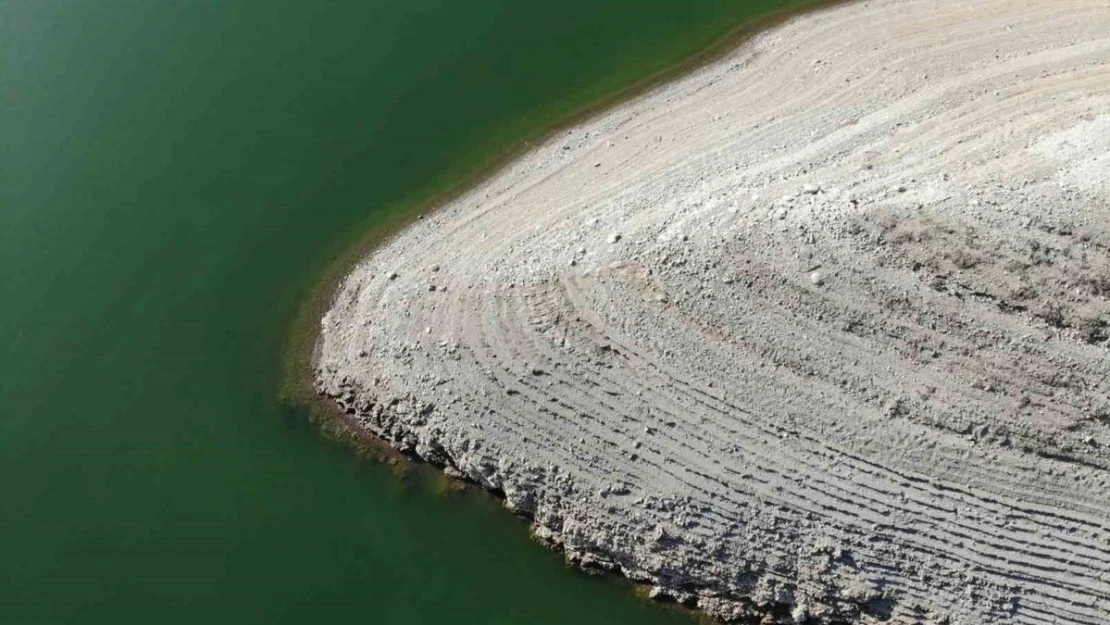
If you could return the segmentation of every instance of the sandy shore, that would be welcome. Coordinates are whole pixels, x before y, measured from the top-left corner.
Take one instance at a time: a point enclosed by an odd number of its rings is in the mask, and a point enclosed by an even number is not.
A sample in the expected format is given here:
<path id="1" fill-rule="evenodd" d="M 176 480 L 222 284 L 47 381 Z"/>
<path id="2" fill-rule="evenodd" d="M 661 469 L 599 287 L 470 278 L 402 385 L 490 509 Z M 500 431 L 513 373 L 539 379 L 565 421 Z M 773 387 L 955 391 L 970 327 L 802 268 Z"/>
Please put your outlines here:
<path id="1" fill-rule="evenodd" d="M 505 496 L 508 507 L 532 519 L 537 537 L 562 547 L 572 563 L 613 570 L 653 586 L 653 595 L 691 604 L 721 619 L 790 623 L 1110 624 L 1110 5 L 1101 0 L 874 0 L 817 11 L 768 30 L 719 61 L 565 132 L 378 248 L 347 277 L 322 325 L 315 380 L 360 426 Z"/>

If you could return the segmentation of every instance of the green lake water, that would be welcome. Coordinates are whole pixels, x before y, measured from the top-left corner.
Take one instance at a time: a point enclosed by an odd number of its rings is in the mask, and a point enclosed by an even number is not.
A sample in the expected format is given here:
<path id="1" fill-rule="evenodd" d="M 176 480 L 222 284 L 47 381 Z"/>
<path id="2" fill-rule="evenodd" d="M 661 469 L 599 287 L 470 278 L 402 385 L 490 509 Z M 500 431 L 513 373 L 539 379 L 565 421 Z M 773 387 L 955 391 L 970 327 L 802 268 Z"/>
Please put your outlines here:
<path id="1" fill-rule="evenodd" d="M 278 401 L 284 346 L 298 306 L 335 254 L 392 211 L 472 174 L 500 151 L 593 100 L 690 56 L 745 20 L 790 2 L 767 0 L 0 0 L 0 623 L 294 623 L 591 625 L 689 623 L 689 617 L 637 599 L 627 585 L 568 571 L 558 556 L 530 542 L 525 525 L 483 493 L 444 493 L 434 478 L 404 478 L 321 435 L 302 410 Z"/>

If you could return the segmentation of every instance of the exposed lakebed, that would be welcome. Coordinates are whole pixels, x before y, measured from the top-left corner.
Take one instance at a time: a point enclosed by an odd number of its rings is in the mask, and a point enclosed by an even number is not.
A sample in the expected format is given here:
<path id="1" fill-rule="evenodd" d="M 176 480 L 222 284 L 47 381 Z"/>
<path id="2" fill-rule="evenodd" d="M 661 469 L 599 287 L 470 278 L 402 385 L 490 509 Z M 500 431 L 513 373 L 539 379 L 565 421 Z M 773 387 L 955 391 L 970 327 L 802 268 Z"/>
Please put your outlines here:
<path id="1" fill-rule="evenodd" d="M 1103 625 L 1110 616 L 1110 362 L 1107 358 L 1110 322 L 1110 117 L 1110 13 L 1100 1 L 876 0 L 813 12 L 761 33 L 713 63 L 558 134 L 366 256 L 350 273 L 321 321 L 317 384 L 363 429 L 505 496 L 506 506 L 530 518 L 535 533 L 584 568 L 611 570 L 652 586 L 651 595 L 681 601 L 732 622 L 978 625 L 994 623 Z"/>

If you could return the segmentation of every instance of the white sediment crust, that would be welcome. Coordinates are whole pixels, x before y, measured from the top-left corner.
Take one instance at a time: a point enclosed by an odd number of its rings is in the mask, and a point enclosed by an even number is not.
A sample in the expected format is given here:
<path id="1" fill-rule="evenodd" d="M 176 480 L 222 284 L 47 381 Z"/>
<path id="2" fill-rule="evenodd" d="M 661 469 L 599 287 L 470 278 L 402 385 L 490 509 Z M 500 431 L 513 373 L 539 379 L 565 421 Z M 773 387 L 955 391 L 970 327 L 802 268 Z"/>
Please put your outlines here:
<path id="1" fill-rule="evenodd" d="M 715 63 L 560 134 L 377 249 L 346 278 L 321 326 L 316 383 L 364 428 L 505 496 L 506 506 L 531 518 L 537 537 L 562 547 L 573 563 L 612 570 L 653 586 L 653 595 L 685 602 L 722 619 L 790 623 L 1109 624 L 1110 620 L 1110 97 L 1110 5 L 1104 0 L 874 0 L 813 12 L 766 31 Z"/>

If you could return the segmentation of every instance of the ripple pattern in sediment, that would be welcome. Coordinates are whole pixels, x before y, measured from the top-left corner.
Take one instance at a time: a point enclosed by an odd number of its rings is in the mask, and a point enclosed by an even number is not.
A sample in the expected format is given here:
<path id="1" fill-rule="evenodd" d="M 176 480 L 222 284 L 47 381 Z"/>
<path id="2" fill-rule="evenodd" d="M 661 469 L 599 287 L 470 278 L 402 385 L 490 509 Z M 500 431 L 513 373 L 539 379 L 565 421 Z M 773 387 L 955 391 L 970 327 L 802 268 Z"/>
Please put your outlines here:
<path id="1" fill-rule="evenodd" d="M 506 496 L 506 506 L 531 518 L 536 532 L 581 566 L 613 570 L 653 586 L 653 595 L 689 603 L 727 621 L 986 624 L 1110 624 L 1110 6 L 1100 0 L 880 0 L 813 12 L 761 34 L 722 60 L 561 134 L 371 253 L 345 280 L 322 325 L 316 374 L 319 391 L 335 398 L 355 422 L 399 446 Z"/>

